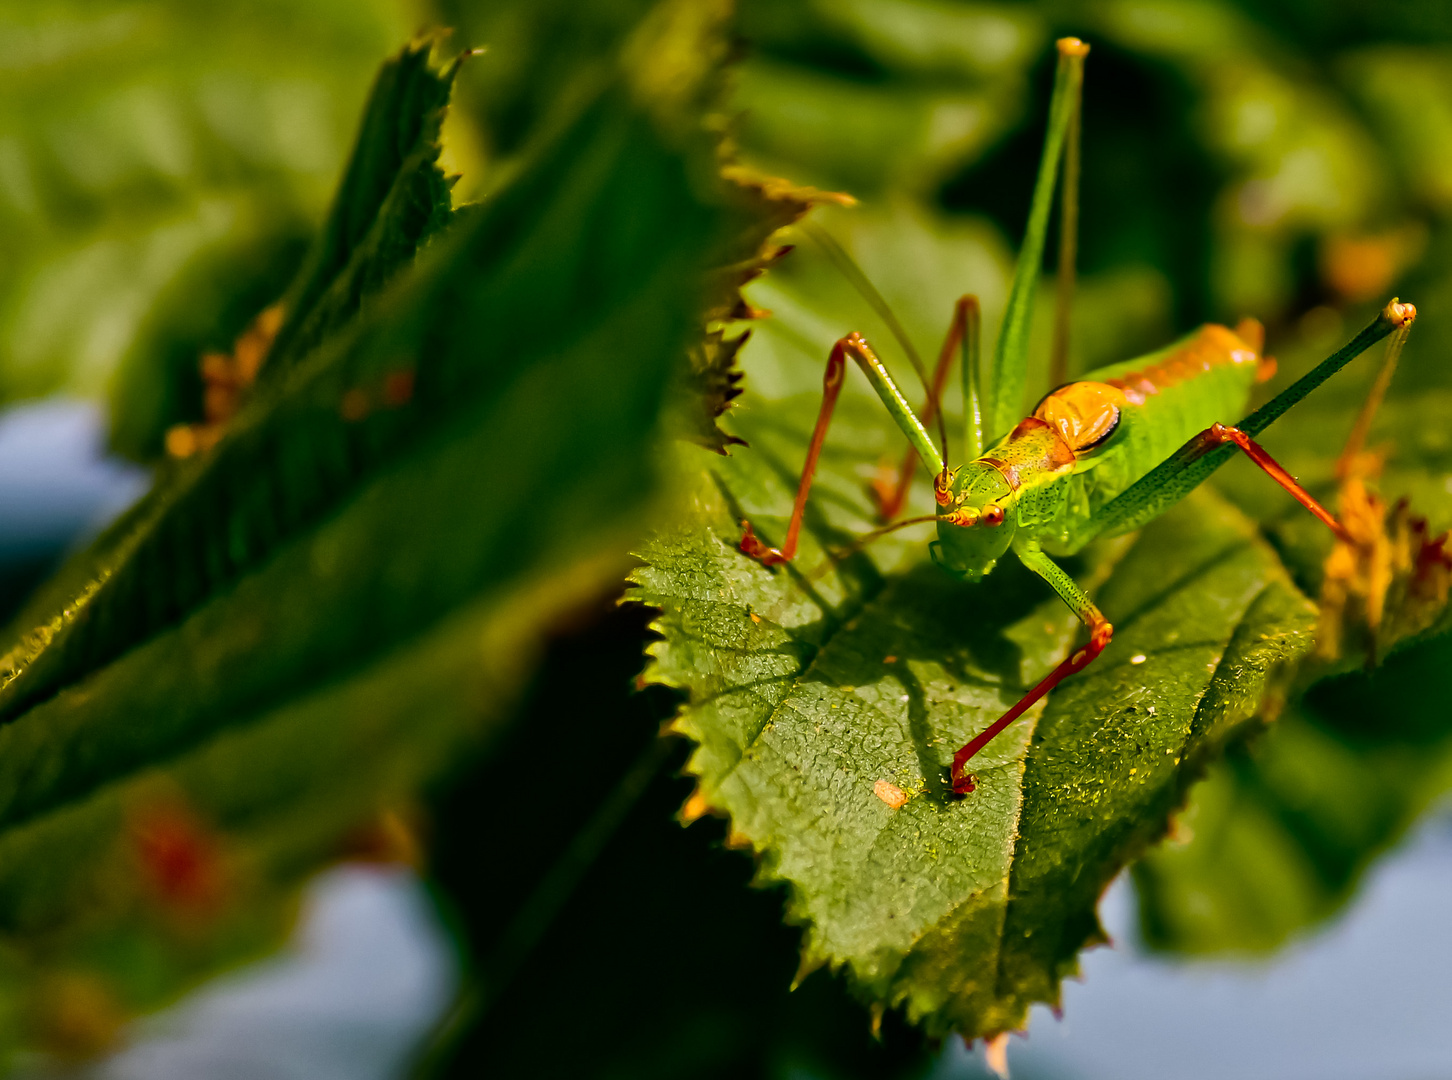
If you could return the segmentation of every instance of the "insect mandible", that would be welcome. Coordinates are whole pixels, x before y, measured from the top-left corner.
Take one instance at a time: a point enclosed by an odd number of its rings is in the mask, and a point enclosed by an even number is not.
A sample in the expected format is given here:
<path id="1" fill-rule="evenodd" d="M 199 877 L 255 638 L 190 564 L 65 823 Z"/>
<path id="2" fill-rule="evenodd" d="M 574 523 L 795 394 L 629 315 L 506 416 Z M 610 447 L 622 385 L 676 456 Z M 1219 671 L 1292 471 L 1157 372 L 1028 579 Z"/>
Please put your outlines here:
<path id="1" fill-rule="evenodd" d="M 1075 247 L 1081 89 L 1088 46 L 1073 37 L 1057 42 L 1058 58 L 1046 138 L 1025 233 L 985 388 L 979 375 L 979 305 L 972 295 L 959 299 L 935 370 L 930 379 L 886 304 L 845 252 L 824 232 L 812 233 L 903 344 L 928 389 L 928 401 L 919 418 L 867 341 L 854 332 L 836 341 L 826 364 L 822 400 L 784 540 L 779 548 L 769 547 L 745 521 L 739 549 L 768 566 L 790 561 L 795 553 L 807 498 L 849 359 L 860 367 L 912 447 L 895 484 L 878 491 L 883 520 L 896 518 L 919 460 L 934 477 L 935 515 L 898 521 L 880 531 L 935 520 L 939 538 L 929 546 L 933 561 L 959 580 L 980 581 L 1009 551 L 1053 588 L 1088 629 L 1088 638 L 997 720 L 955 752 L 950 774 L 953 792 L 965 796 L 976 787 L 967 762 L 1060 682 L 1088 666 L 1112 642 L 1113 625 L 1052 556 L 1074 554 L 1095 538 L 1132 531 L 1167 510 L 1239 450 L 1347 543 L 1350 539 L 1336 519 L 1253 439 L 1271 423 L 1360 353 L 1390 334 L 1385 363 L 1394 365 L 1415 315 L 1414 306 L 1392 299 L 1374 321 L 1342 348 L 1233 427 L 1223 421 L 1244 411 L 1253 385 L 1274 373 L 1274 362 L 1264 357 L 1261 324 L 1246 318 L 1234 329 L 1208 324 L 1156 353 L 1093 370 L 1070 382 L 1064 382 Z M 1061 163 L 1062 187 L 1059 289 L 1052 356 L 1056 387 L 1025 418 L 1018 412 L 1025 387 L 1029 320 Z M 967 463 L 953 469 L 927 432 L 935 420 L 945 449 L 946 434 L 939 402 L 954 355 L 961 355 Z"/>

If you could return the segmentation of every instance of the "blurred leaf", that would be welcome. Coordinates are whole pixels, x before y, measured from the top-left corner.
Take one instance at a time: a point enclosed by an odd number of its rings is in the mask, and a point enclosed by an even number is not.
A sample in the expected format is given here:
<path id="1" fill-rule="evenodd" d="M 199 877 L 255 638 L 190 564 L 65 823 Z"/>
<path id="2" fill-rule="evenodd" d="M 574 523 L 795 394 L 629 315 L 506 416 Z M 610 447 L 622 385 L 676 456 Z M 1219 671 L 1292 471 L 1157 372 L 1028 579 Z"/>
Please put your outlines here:
<path id="1" fill-rule="evenodd" d="M 980 155 L 1020 116 L 1028 67 L 1038 55 L 1046 37 L 1041 15 L 1032 9 L 913 0 L 862 0 L 824 5 L 803 0 L 747 0 L 741 6 L 740 27 L 756 47 L 738 72 L 735 104 L 744 112 L 740 135 L 749 162 L 801 181 L 866 194 L 889 188 L 927 195 L 949 174 Z"/>
<path id="2" fill-rule="evenodd" d="M 576 106 L 576 102 L 593 94 L 602 82 L 617 79 L 622 63 L 629 70 L 631 57 L 645 57 L 654 71 L 667 76 L 682 55 L 670 27 L 658 24 L 672 21 L 718 23 L 730 10 L 722 1 L 657 3 L 652 0 L 598 0 L 584 5 L 573 0 L 535 0 L 480 4 L 443 0 L 438 5 L 440 20 L 456 28 L 463 40 L 486 47 L 487 59 L 466 69 L 460 91 L 480 120 L 481 154 L 502 175 L 540 132 L 553 130 Z M 621 43 L 639 28 L 659 46 L 654 56 L 620 50 Z M 686 49 L 686 67 L 698 66 L 706 57 L 702 51 Z M 718 38 L 712 47 L 724 48 Z M 658 25 L 648 25 L 653 16 Z"/>
<path id="3" fill-rule="evenodd" d="M 1046 37 L 1041 15 L 1028 6 L 1009 7 L 971 3 L 946 3 L 935 0 L 852 0 L 828 5 L 806 0 L 743 0 L 739 22 L 743 32 L 758 46 L 777 54 L 804 58 L 819 57 L 830 48 L 843 64 L 852 54 L 891 74 L 954 81 L 990 78 L 1005 72 L 1019 73 L 1038 56 Z"/>
<path id="4" fill-rule="evenodd" d="M 1351 53 L 1340 62 L 1343 79 L 1353 94 L 1367 108 L 1384 142 L 1389 144 L 1415 198 L 1444 215 L 1452 210 L 1452 77 L 1449 73 L 1450 52 L 1445 46 L 1438 48 L 1384 45 Z"/>
<path id="5" fill-rule="evenodd" d="M 174 464 L 138 506 L 63 570 L 12 626 L 0 737 L 0 955 L 16 980 L 9 1023 L 31 1042 L 46 1024 L 25 972 L 81 972 L 123 1011 L 156 1004 L 213 966 L 273 939 L 292 888 L 377 814 L 399 806 L 484 744 L 501 724 L 550 620 L 606 586 L 620 570 L 619 551 L 651 489 L 650 455 L 665 390 L 700 324 L 707 261 L 723 233 L 721 194 L 700 186 L 715 157 L 694 98 L 663 98 L 642 109 L 631 85 L 616 78 L 575 103 L 569 122 L 541 135 L 509 181 L 405 269 L 417 232 L 398 232 L 392 213 L 440 192 L 431 147 L 445 87 L 413 47 L 389 70 L 415 89 L 387 106 L 404 124 L 365 123 L 354 165 L 345 188 L 369 172 L 375 213 L 347 217 L 352 256 L 338 281 L 371 282 L 380 251 L 401 266 L 394 281 L 368 303 L 336 306 L 316 347 L 263 381 L 213 450 Z M 403 219 L 412 227 L 434 220 L 437 200 Z"/>
<path id="6" fill-rule="evenodd" d="M 330 333 L 356 315 L 365 297 L 380 290 L 451 218 L 450 184 L 438 165 L 440 133 L 453 82 L 463 56 L 442 69 L 435 68 L 429 57 L 438 36 L 416 40 L 381 68 L 365 110 L 359 138 L 332 207 L 308 259 L 284 299 L 286 317 L 269 357 L 269 373 L 293 366 Z"/>
<path id="7" fill-rule="evenodd" d="M 1188 953 L 1260 953 L 1276 948 L 1344 908 L 1375 858 L 1397 843 L 1422 813 L 1452 787 L 1452 734 L 1445 721 L 1452 637 L 1443 636 L 1394 657 L 1375 673 L 1346 675 L 1320 684 L 1301 708 L 1288 712 L 1261 737 L 1211 770 L 1210 777 L 1192 791 L 1176 844 L 1156 850 L 1135 867 L 1143 934 L 1154 947 Z"/>
<path id="8" fill-rule="evenodd" d="M 1098 8 L 1084 36 L 1162 63 L 1171 63 L 1191 85 L 1199 101 L 1189 121 L 1217 167 L 1224 172 L 1216 205 L 1207 208 L 1214 233 L 1209 268 L 1217 318 L 1231 321 L 1246 314 L 1273 319 L 1296 299 L 1295 245 L 1299 237 L 1367 226 L 1384 205 L 1390 182 L 1388 163 L 1350 103 L 1332 86 L 1290 59 L 1295 51 L 1231 3 L 1183 3 L 1178 0 L 1115 0 Z M 1092 60 L 1085 84 L 1093 92 Z"/>
<path id="9" fill-rule="evenodd" d="M 254 312 L 245 298 L 285 286 L 300 243 L 323 212 L 375 63 L 409 33 L 413 17 L 392 0 L 261 2 L 241 7 L 121 0 L 89 5 L 8 4 L 0 14 L 5 43 L 0 85 L 7 106 L 0 120 L 0 236 L 8 255 L 0 274 L 0 398 L 60 391 L 99 397 L 113 387 L 123 404 L 165 397 L 174 372 L 158 358 L 229 346 Z M 179 403 L 153 429 L 188 417 Z"/>
<path id="10" fill-rule="evenodd" d="M 745 113 L 741 131 L 745 146 L 763 166 L 820 185 L 844 188 L 856 194 L 891 186 L 928 191 L 964 161 L 980 155 L 1002 132 L 1012 113 L 1008 103 L 980 90 L 965 91 L 950 87 L 876 87 L 829 75 L 805 72 L 761 59 L 743 65 L 737 101 Z"/>

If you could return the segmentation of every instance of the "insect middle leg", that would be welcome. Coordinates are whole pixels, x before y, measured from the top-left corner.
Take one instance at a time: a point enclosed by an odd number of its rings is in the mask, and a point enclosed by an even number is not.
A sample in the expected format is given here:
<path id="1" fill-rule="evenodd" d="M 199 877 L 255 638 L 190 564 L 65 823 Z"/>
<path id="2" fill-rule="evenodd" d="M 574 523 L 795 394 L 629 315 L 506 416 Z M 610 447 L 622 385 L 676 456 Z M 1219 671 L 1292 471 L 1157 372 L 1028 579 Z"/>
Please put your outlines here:
<path id="1" fill-rule="evenodd" d="M 1084 591 L 1033 542 L 1015 546 L 1015 552 L 1023 563 L 1046 580 L 1091 632 L 1088 643 L 1074 650 L 1000 718 L 958 750 L 953 759 L 950 776 L 954 793 L 960 795 L 971 793 L 976 787 L 975 777 L 966 771 L 967 763 L 991 741 L 1066 678 L 1083 670 L 1111 643 L 1114 628 Z"/>
<path id="2" fill-rule="evenodd" d="M 855 332 L 835 342 L 828 359 L 823 384 L 823 398 L 812 436 L 785 538 L 780 548 L 772 548 L 756 537 L 749 522 L 743 521 L 743 534 L 739 544 L 741 551 L 769 566 L 789 562 L 795 555 L 807 499 L 845 374 L 845 362 L 849 357 L 861 367 L 891 415 L 908 438 L 915 453 L 934 475 L 942 475 L 945 468 L 943 458 L 885 367 L 865 340 Z"/>

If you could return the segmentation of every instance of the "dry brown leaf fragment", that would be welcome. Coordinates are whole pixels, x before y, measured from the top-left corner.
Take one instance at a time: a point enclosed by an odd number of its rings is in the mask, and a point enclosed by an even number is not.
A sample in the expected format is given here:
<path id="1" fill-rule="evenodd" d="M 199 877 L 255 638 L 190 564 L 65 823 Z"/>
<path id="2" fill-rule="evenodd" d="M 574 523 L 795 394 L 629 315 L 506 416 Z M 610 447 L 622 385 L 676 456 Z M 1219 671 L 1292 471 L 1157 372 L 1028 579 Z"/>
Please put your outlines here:
<path id="1" fill-rule="evenodd" d="M 1337 513 L 1352 542 L 1337 541 L 1324 565 L 1316 657 L 1328 663 L 1361 654 L 1369 665 L 1375 664 L 1400 642 L 1429 630 L 1445 616 L 1452 577 L 1452 550 L 1446 533 L 1432 537 L 1425 519 L 1414 515 L 1404 498 L 1389 508 L 1370 484 L 1380 473 L 1386 455 L 1381 450 L 1352 455 L 1343 465 Z"/>
<path id="2" fill-rule="evenodd" d="M 199 364 L 203 385 L 203 423 L 177 424 L 167 431 L 165 442 L 167 452 L 171 457 L 183 458 L 210 448 L 220 439 L 227 423 L 236 412 L 246 391 L 254 382 L 282 325 L 285 313 L 282 304 L 273 304 L 262 311 L 236 340 L 231 353 L 209 352 L 202 355 Z"/>
<path id="3" fill-rule="evenodd" d="M 730 445 L 745 445 L 744 440 L 724 433 L 716 422 L 741 392 L 742 373 L 736 365 L 736 357 L 749 336 L 749 331 L 730 336 L 722 323 L 763 318 L 771 314 L 748 303 L 740 290 L 793 249 L 775 239 L 779 230 L 798 221 L 818 204 L 849 205 L 856 201 L 848 195 L 799 186 L 783 179 L 761 175 L 736 164 L 722 166 L 723 194 L 733 222 L 720 249 L 718 268 L 709 276 L 703 335 L 687 352 L 688 368 L 683 389 L 689 400 L 678 410 L 677 435 L 724 455 Z"/>

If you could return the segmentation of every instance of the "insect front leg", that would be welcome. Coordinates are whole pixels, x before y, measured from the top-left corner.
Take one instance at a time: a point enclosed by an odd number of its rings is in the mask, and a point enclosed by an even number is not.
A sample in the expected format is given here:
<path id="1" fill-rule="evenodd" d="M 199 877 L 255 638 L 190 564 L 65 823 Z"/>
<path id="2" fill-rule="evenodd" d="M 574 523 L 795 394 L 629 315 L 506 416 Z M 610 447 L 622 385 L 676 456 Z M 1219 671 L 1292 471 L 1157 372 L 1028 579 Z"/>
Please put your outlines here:
<path id="1" fill-rule="evenodd" d="M 921 423 L 926 427 L 933 423 L 939 411 L 955 352 L 962 352 L 966 406 L 970 426 L 967 442 L 967 461 L 982 454 L 982 421 L 977 378 L 981 316 L 977 296 L 965 295 L 956 302 L 953 317 L 932 377 L 927 398 L 921 414 Z M 895 481 L 881 480 L 873 486 L 878 503 L 880 521 L 891 522 L 901 512 L 913 480 L 919 458 L 917 452 L 910 446 L 899 468 Z"/>
<path id="2" fill-rule="evenodd" d="M 958 750 L 952 762 L 951 781 L 954 794 L 965 795 L 975 790 L 976 780 L 966 769 L 967 763 L 991 741 L 1066 678 L 1083 670 L 1111 643 L 1113 627 L 1083 590 L 1034 543 L 1024 543 L 1013 548 L 1021 561 L 1047 581 L 1090 631 L 1089 642 L 1071 653 L 1000 718 Z"/>
<path id="3" fill-rule="evenodd" d="M 749 522 L 743 521 L 743 534 L 739 546 L 741 551 L 769 566 L 789 562 L 795 555 L 807 499 L 845 374 L 845 362 L 849 357 L 861 367 L 891 415 L 908 438 L 916 454 L 934 475 L 944 474 L 944 462 L 920 421 L 882 363 L 865 340 L 855 332 L 836 342 L 829 356 L 823 382 L 823 399 L 812 436 L 784 542 L 779 549 L 770 547 L 756 537 Z"/>

